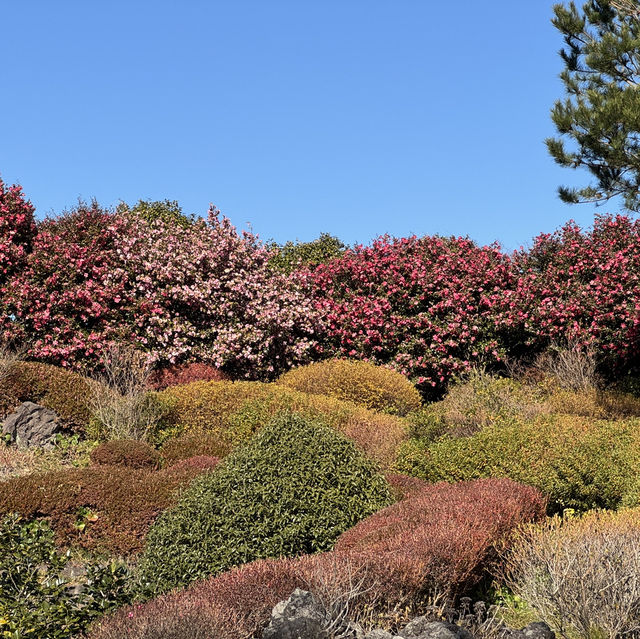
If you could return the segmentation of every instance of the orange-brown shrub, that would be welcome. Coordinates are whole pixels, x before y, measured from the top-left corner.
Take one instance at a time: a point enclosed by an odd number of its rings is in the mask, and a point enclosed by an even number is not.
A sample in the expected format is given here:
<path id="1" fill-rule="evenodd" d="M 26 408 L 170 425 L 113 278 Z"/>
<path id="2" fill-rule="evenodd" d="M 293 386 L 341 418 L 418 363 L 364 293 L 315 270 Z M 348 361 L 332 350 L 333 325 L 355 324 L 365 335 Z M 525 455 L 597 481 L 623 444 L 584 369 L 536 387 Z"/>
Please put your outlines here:
<path id="1" fill-rule="evenodd" d="M 204 471 L 197 463 L 177 469 L 171 468 L 155 472 L 118 466 L 99 466 L 63 470 L 12 478 L 0 484 L 0 516 L 15 511 L 27 519 L 46 519 L 54 531 L 57 544 L 61 547 L 75 546 L 88 549 L 104 549 L 120 555 L 135 553 L 142 548 L 146 534 L 158 515 L 174 503 L 174 493 Z"/>
<path id="2" fill-rule="evenodd" d="M 406 439 L 408 426 L 404 419 L 369 410 L 358 405 L 333 398 L 294 391 L 281 385 L 256 382 L 198 382 L 170 388 L 158 394 L 160 401 L 167 405 L 166 422 L 170 428 L 190 434 L 206 432 L 219 438 L 219 449 L 209 452 L 223 457 L 236 446 L 247 441 L 260 428 L 270 422 L 275 415 L 285 412 L 295 413 L 313 419 L 319 419 L 341 432 L 385 468 L 391 467 L 395 461 L 399 445 Z"/>
<path id="3" fill-rule="evenodd" d="M 186 384 L 196 381 L 214 381 L 229 380 L 228 376 L 220 370 L 210 365 L 201 362 L 175 365 L 159 369 L 153 372 L 150 377 L 149 384 L 152 389 L 158 391 L 174 386 Z"/>
<path id="4" fill-rule="evenodd" d="M 369 517 L 341 535 L 335 547 L 335 552 L 367 566 L 369 575 L 383 585 L 378 598 L 386 599 L 389 606 L 405 605 L 411 607 L 421 603 L 447 600 L 468 590 L 478 582 L 497 559 L 497 545 L 520 524 L 541 519 L 545 513 L 546 502 L 538 490 L 506 479 L 488 479 L 456 484 L 439 483 L 427 486 L 413 495 L 388 507 Z"/>
<path id="5" fill-rule="evenodd" d="M 166 475 L 186 473 L 189 474 L 193 469 L 202 472 L 212 470 L 219 464 L 220 460 L 218 457 L 212 456 L 200 455 L 178 460 L 164 468 L 163 471 Z"/>
<path id="6" fill-rule="evenodd" d="M 158 467 L 160 458 L 159 453 L 149 445 L 143 442 L 136 440 L 112 440 L 99 445 L 90 453 L 90 459 L 93 465 L 123 466 L 141 469 L 154 469 Z"/>
<path id="7" fill-rule="evenodd" d="M 216 457 L 225 456 L 229 451 L 229 447 L 225 442 L 221 442 L 220 434 L 215 433 L 202 432 L 200 433 L 186 434 L 167 440 L 161 449 L 161 453 L 166 465 L 172 465 L 178 461 L 198 456 L 205 456 Z"/>
<path id="8" fill-rule="evenodd" d="M 339 359 L 334 359 L 307 365 L 293 369 L 281 376 L 277 382 L 291 389 L 307 393 L 331 396 L 344 401 L 351 401 L 372 410 L 382 411 L 402 416 L 419 408 L 422 403 L 421 395 L 414 385 L 402 374 L 394 370 L 362 361 Z"/>
<path id="9" fill-rule="evenodd" d="M 24 401 L 33 401 L 55 411 L 67 427 L 75 431 L 83 430 L 91 418 L 90 397 L 96 382 L 65 369 L 43 363 L 18 361 L 14 363 L 5 378 L 0 381 L 0 418 L 6 415 Z"/>

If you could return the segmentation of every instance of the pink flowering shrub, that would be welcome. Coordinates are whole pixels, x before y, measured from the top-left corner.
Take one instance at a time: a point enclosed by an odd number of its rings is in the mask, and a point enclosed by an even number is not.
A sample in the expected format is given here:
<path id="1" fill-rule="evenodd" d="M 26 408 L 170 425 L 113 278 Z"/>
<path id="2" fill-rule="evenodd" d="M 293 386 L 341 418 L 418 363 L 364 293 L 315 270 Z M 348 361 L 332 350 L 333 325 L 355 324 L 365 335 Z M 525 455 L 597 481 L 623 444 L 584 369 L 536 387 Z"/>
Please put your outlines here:
<path id="1" fill-rule="evenodd" d="M 551 341 L 563 342 L 567 341 L 594 352 L 600 368 L 619 373 L 633 365 L 640 355 L 640 220 L 619 216 L 596 216 L 592 231 L 584 232 L 572 221 L 554 233 L 537 236 L 530 250 L 522 250 L 513 256 L 514 270 L 518 277 L 515 289 L 510 295 L 511 304 L 506 323 L 521 326 L 525 345 L 532 350 L 541 350 Z"/>
<path id="2" fill-rule="evenodd" d="M 498 319 L 504 310 L 505 291 L 514 286 L 515 282 L 510 260 L 495 246 L 479 248 L 470 239 L 433 237 L 393 239 L 386 236 L 375 240 L 370 247 L 359 246 L 326 264 L 322 264 L 307 274 L 314 288 L 316 304 L 328 325 L 324 350 L 330 354 L 361 358 L 377 364 L 390 365 L 411 378 L 423 392 L 436 394 L 442 391 L 451 377 L 465 372 L 479 362 L 494 363 L 500 360 L 505 350 Z"/>
<path id="3" fill-rule="evenodd" d="M 33 238 L 36 232 L 36 227 L 34 219 L 34 208 L 29 201 L 24 198 L 21 187 L 15 185 L 7 187 L 0 178 L 0 338 L 4 327 L 9 325 L 10 313 L 6 303 L 8 289 L 7 282 L 22 269 L 32 246 Z"/>
<path id="4" fill-rule="evenodd" d="M 0 178 L 0 285 L 4 283 L 13 273 L 21 268 L 31 248 L 31 244 L 36 231 L 34 216 L 34 208 L 29 201 L 25 199 L 20 186 L 16 185 L 7 188 Z"/>
<path id="5" fill-rule="evenodd" d="M 195 360 L 207 362 L 235 377 L 272 378 L 293 365 L 307 361 L 315 339 L 317 315 L 304 291 L 293 277 L 275 273 L 268 266 L 269 252 L 249 233 L 238 234 L 230 222 L 211 209 L 208 221 L 200 220 L 182 227 L 161 220 L 149 221 L 128 211 L 107 212 L 93 202 L 61 217 L 42 222 L 33 243 L 33 250 L 26 258 L 24 268 L 8 282 L 7 304 L 14 319 L 5 328 L 5 338 L 30 338 L 30 356 L 64 366 L 79 368 L 96 364 L 109 342 L 130 343 L 148 352 L 151 360 L 159 365 Z"/>

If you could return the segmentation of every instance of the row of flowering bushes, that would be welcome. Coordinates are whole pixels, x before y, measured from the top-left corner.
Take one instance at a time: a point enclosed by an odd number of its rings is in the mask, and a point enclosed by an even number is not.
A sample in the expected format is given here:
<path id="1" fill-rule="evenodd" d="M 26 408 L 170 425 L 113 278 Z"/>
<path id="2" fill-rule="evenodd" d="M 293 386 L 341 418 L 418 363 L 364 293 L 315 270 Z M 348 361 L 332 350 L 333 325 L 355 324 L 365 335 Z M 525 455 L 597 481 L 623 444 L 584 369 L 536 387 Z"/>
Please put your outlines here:
<path id="1" fill-rule="evenodd" d="M 505 358 L 538 352 L 553 342 L 569 341 L 581 348 L 595 351 L 600 367 L 617 375 L 630 369 L 640 354 L 640 221 L 621 216 L 597 216 L 592 230 L 584 231 L 571 222 L 555 233 L 540 235 L 529 249 L 506 254 L 496 245 L 480 248 L 469 239 L 437 237 L 379 238 L 369 246 L 357 246 L 323 263 L 303 267 L 289 274 L 274 267 L 273 252 L 250 233 L 240 234 L 212 208 L 207 221 L 196 219 L 179 224 L 170 217 L 142 215 L 126 208 L 110 213 L 92 202 L 60 217 L 34 224 L 33 208 L 18 188 L 0 184 L 0 325 L 4 337 L 18 341 L 29 336 L 31 357 L 76 368 L 96 360 L 108 341 L 123 341 L 147 350 L 158 364 L 201 360 L 237 377 L 268 379 L 296 364 L 333 355 L 365 359 L 406 373 L 425 394 L 441 394 L 450 379 L 477 365 L 499 365 Z"/>

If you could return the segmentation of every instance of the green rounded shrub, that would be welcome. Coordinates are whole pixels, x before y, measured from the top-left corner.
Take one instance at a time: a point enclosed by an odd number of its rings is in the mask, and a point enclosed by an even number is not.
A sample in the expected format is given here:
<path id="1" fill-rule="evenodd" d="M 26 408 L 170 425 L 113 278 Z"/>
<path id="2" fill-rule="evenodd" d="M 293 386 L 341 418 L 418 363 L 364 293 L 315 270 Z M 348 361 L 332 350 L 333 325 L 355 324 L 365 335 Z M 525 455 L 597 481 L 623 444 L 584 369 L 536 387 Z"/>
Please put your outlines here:
<path id="1" fill-rule="evenodd" d="M 340 534 L 364 518 L 393 501 L 388 483 L 377 471 L 375 464 L 369 460 L 349 441 L 330 427 L 295 415 L 283 415 L 264 427 L 248 445 L 235 451 L 223 461 L 215 471 L 195 482 L 185 491 L 176 507 L 164 513 L 151 528 L 140 564 L 140 578 L 150 593 L 162 592 L 256 559 L 313 553 L 330 549 Z"/>
<path id="2" fill-rule="evenodd" d="M 560 415 L 542 417 L 527 423 L 488 426 L 472 436 L 460 438 L 442 437 L 434 442 L 412 439 L 401 446 L 397 464 L 398 471 L 433 482 L 441 481 L 456 482 L 488 477 L 505 477 L 539 488 L 549 499 L 550 512 L 560 512 L 567 508 L 583 511 L 595 508 L 618 509 L 624 497 L 630 490 L 640 462 L 640 420 L 599 421 L 575 416 Z"/>
<path id="3" fill-rule="evenodd" d="M 421 395 L 412 383 L 401 373 L 387 368 L 362 361 L 339 359 L 333 359 L 296 368 L 279 377 L 278 383 L 295 390 L 307 393 L 331 396 L 344 401 L 350 401 L 370 409 L 403 416 L 412 411 L 420 408 L 422 402 Z"/>

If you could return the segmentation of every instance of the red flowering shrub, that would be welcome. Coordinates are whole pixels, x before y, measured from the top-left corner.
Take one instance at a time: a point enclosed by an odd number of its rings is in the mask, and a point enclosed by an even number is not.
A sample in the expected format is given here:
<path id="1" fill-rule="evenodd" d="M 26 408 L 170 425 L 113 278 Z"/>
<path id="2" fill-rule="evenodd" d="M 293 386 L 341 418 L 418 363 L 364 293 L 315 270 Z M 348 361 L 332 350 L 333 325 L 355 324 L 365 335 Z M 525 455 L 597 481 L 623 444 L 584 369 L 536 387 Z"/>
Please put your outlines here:
<path id="1" fill-rule="evenodd" d="M 496 559 L 496 545 L 521 523 L 539 519 L 545 516 L 545 501 L 538 490 L 506 479 L 489 479 L 457 484 L 438 483 L 426 486 L 409 497 L 374 514 L 341 535 L 335 547 L 335 552 L 350 557 L 355 563 L 366 563 L 369 577 L 378 579 L 380 598 L 385 598 L 392 607 L 401 603 L 413 606 L 425 598 L 436 595 L 451 597 L 466 591 L 479 581 Z"/>
<path id="2" fill-rule="evenodd" d="M 90 453 L 90 461 L 95 465 L 125 466 L 130 468 L 147 469 L 154 469 L 158 467 L 160 457 L 157 451 L 147 444 L 141 441 L 135 440 L 112 440 L 99 445 Z"/>
<path id="3" fill-rule="evenodd" d="M 359 246 L 327 264 L 322 264 L 306 275 L 314 288 L 317 308 L 321 311 L 328 327 L 324 349 L 327 353 L 364 359 L 377 364 L 390 365 L 412 379 L 425 394 L 440 394 L 452 376 L 466 372 L 477 362 L 498 362 L 504 352 L 503 339 L 497 330 L 505 299 L 503 291 L 515 284 L 509 260 L 496 246 L 479 248 L 469 239 L 432 237 L 393 239 L 387 236 L 376 239 L 370 247 Z"/>
<path id="4" fill-rule="evenodd" d="M 228 376 L 218 369 L 204 363 L 199 362 L 184 364 L 167 366 L 153 372 L 150 380 L 150 384 L 153 389 L 157 391 L 163 390 L 169 387 L 181 385 L 196 381 L 214 381 L 229 380 Z"/>
<path id="5" fill-rule="evenodd" d="M 553 234 L 542 234 L 536 238 L 531 249 L 517 253 L 514 257 L 514 269 L 518 277 L 516 288 L 511 296 L 512 306 L 505 322 L 523 327 L 524 345 L 532 350 L 541 350 L 551 341 L 569 342 L 594 352 L 600 371 L 611 376 L 612 370 L 619 373 L 637 364 L 640 353 L 640 220 L 619 216 L 597 216 L 592 230 L 584 232 L 572 221 Z"/>
<path id="6" fill-rule="evenodd" d="M 31 248 L 36 229 L 34 218 L 34 208 L 29 201 L 25 199 L 20 186 L 16 185 L 7 188 L 0 178 L 0 300 L 4 294 L 3 286 L 10 277 L 22 267 Z"/>
<path id="7" fill-rule="evenodd" d="M 123 555 L 137 552 L 142 548 L 147 532 L 159 514 L 174 503 L 174 494 L 178 488 L 188 485 L 193 478 L 210 468 L 211 464 L 196 463 L 154 472 L 120 466 L 98 466 L 57 471 L 12 478 L 0 483 L 0 516 L 16 511 L 26 519 L 46 519 L 54 530 L 57 544 L 62 547 L 73 545 L 91 550 L 104 549 L 116 554 Z"/>

